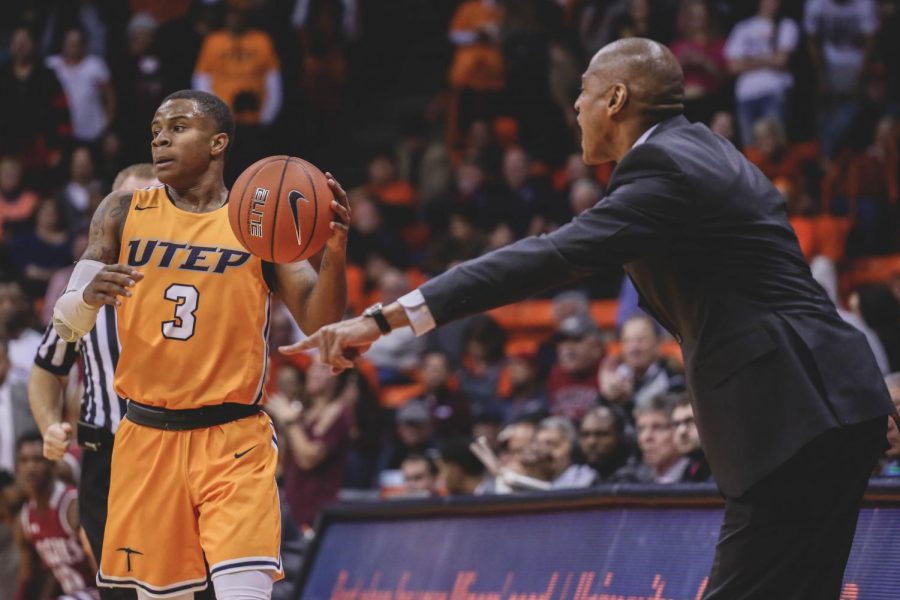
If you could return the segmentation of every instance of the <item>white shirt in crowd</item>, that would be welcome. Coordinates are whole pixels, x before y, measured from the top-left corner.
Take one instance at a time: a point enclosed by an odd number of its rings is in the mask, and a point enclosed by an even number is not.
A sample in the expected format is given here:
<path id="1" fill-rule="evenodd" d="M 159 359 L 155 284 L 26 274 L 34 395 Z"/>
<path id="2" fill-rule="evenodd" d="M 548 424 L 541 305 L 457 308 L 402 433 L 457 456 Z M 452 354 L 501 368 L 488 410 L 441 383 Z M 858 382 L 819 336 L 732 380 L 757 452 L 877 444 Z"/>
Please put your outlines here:
<path id="1" fill-rule="evenodd" d="M 12 384 L 22 384 L 27 385 L 33 363 L 34 357 L 42 341 L 42 334 L 32 329 L 25 329 L 17 338 L 8 340 L 8 355 L 10 363 L 10 369 L 7 377 Z"/>
<path id="2" fill-rule="evenodd" d="M 67 64 L 61 56 L 55 55 L 46 59 L 47 66 L 55 71 L 68 100 L 74 137 L 79 140 L 90 141 L 96 140 L 103 132 L 107 125 L 107 118 L 103 103 L 102 85 L 110 82 L 110 75 L 106 64 L 101 57 L 89 55 L 77 64 Z"/>
<path id="3" fill-rule="evenodd" d="M 728 38 L 724 50 L 725 58 L 733 61 L 768 57 L 779 51 L 790 53 L 796 49 L 799 38 L 799 28 L 796 22 L 788 18 L 783 18 L 777 25 L 772 21 L 757 15 L 736 24 Z M 789 71 L 770 68 L 760 68 L 747 71 L 738 76 L 735 85 L 735 96 L 738 101 L 747 101 L 767 96 L 780 95 L 794 84 L 793 77 Z"/>
<path id="4" fill-rule="evenodd" d="M 842 5 L 832 0 L 808 0 L 805 6 L 804 19 L 804 28 L 808 35 L 821 38 L 822 49 L 830 87 L 832 91 L 840 93 L 849 93 L 853 91 L 865 58 L 865 38 L 875 33 L 879 26 L 876 3 L 872 0 L 850 0 Z"/>

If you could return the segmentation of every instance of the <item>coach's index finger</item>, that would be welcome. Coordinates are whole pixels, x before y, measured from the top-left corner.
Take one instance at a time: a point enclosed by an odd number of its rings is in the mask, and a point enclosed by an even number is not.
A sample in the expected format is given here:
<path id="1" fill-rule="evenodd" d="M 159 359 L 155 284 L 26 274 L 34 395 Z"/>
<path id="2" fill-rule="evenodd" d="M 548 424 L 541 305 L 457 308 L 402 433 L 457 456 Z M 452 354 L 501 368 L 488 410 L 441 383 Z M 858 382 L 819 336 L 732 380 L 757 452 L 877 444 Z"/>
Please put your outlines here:
<path id="1" fill-rule="evenodd" d="M 295 354 L 309 350 L 312 350 L 318 347 L 319 341 L 319 334 L 317 333 L 313 335 L 293 344 L 283 346 L 279 346 L 278 350 L 283 354 Z"/>

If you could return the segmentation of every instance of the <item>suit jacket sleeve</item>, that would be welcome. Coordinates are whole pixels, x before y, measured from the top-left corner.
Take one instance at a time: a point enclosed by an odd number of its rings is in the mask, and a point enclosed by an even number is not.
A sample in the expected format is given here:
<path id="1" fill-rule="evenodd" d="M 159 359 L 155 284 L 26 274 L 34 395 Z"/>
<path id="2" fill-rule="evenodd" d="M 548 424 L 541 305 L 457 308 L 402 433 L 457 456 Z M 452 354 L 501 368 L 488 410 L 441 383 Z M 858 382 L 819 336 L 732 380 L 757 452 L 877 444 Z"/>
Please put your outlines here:
<path id="1" fill-rule="evenodd" d="M 646 143 L 629 152 L 616 169 L 608 195 L 593 207 L 553 233 L 525 239 L 460 265 L 424 284 L 420 289 L 437 325 L 521 300 L 540 292 L 589 276 L 604 266 L 622 264 L 640 256 L 657 252 L 669 245 L 674 234 L 688 224 L 691 205 L 681 171 L 660 146 Z"/>

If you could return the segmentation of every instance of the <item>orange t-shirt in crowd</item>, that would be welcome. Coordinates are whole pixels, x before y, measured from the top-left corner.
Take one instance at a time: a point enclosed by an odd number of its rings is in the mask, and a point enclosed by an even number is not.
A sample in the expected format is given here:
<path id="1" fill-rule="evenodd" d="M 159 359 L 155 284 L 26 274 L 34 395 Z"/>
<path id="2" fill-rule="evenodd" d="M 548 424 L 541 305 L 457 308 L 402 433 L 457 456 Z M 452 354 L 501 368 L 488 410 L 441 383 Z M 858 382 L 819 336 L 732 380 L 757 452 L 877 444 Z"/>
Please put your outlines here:
<path id="1" fill-rule="evenodd" d="M 249 92 L 259 99 L 258 107 L 263 106 L 266 94 L 265 83 L 267 74 L 273 70 L 279 69 L 280 65 L 270 36 L 264 31 L 251 29 L 236 35 L 224 30 L 210 33 L 204 41 L 195 69 L 196 73 L 210 76 L 213 93 L 227 102 L 235 111 L 235 99 L 240 92 Z M 239 121 L 250 122 L 257 122 L 259 118 L 259 110 L 245 112 L 243 116 L 237 115 Z"/>
<path id="2" fill-rule="evenodd" d="M 493 43 L 477 43 L 457 47 L 449 74 L 450 83 L 456 87 L 469 88 L 479 91 L 493 91 L 502 89 L 505 82 L 503 57 L 498 45 Z M 500 26 L 502 19 L 502 12 L 498 7 L 479 0 L 469 0 L 461 5 L 456 11 L 450 25 L 450 32 L 465 31 L 476 31 L 486 26 Z"/>

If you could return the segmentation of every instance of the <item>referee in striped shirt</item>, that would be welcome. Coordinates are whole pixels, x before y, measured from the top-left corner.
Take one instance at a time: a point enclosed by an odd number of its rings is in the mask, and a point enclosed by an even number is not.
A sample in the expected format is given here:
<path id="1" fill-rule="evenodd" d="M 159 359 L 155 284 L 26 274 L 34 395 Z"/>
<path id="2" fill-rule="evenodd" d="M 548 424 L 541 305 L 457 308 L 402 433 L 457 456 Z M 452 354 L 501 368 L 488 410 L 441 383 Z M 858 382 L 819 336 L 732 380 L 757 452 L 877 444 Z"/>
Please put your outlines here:
<path id="1" fill-rule="evenodd" d="M 64 400 L 69 374 L 80 354 L 84 370 L 84 387 L 77 430 L 77 440 L 84 450 L 78 499 L 80 520 L 97 564 L 99 564 L 107 512 L 111 459 L 115 432 L 126 409 L 126 402 L 114 392 L 113 379 L 120 349 L 117 332 L 115 307 L 107 305 L 101 310 L 94 329 L 78 342 L 68 343 L 60 339 L 50 323 L 47 327 L 35 358 L 29 385 L 29 396 L 32 412 L 44 439 L 44 456 L 51 460 L 60 460 L 73 440 L 73 426 L 65 419 Z M 131 190 L 157 184 L 153 164 L 137 164 L 125 169 L 117 175 L 113 190 Z M 133 590 L 121 588 L 101 588 L 100 595 L 103 600 L 132 599 L 136 597 Z"/>

